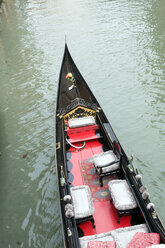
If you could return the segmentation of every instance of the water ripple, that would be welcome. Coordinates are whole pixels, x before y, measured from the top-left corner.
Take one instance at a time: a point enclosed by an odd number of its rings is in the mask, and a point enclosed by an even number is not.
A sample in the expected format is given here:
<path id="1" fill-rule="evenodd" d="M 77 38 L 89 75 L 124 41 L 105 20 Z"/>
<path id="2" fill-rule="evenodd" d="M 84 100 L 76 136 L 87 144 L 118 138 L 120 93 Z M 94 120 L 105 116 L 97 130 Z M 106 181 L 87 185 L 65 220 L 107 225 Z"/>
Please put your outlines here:
<path id="1" fill-rule="evenodd" d="M 64 38 L 66 33 L 70 50 L 77 65 L 104 109 L 115 131 L 128 155 L 133 153 L 137 159 L 137 166 L 142 174 L 147 187 L 151 190 L 151 196 L 162 219 L 165 223 L 163 204 L 165 195 L 164 184 L 165 175 L 164 171 L 165 121 L 164 113 L 165 67 L 165 35 L 164 31 L 165 15 L 165 0 L 156 1 L 128 0 L 117 1 L 99 0 L 94 1 L 84 0 L 62 1 L 47 0 L 30 0 L 24 1 L 14 0 L 6 3 L 6 14 L 1 15 L 2 21 L 0 43 L 0 79 L 2 83 L 0 94 L 1 101 L 0 120 L 0 153 L 1 164 L 0 183 L 1 197 L 0 216 L 2 220 L 0 224 L 3 247 L 63 247 L 62 241 L 54 156 L 54 117 L 58 78 L 64 46 Z"/>

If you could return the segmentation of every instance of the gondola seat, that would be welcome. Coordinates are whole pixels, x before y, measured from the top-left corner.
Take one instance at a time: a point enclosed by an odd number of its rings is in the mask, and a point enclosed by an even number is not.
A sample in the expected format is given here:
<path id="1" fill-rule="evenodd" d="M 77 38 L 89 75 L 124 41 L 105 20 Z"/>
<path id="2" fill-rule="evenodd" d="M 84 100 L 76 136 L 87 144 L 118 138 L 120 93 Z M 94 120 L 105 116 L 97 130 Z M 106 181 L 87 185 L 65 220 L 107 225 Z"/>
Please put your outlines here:
<path id="1" fill-rule="evenodd" d="M 85 116 L 87 117 L 82 117 L 69 119 L 68 124 L 69 128 L 77 128 L 86 126 L 90 126 L 96 124 L 95 121 L 94 117 L 92 116 Z"/>
<path id="2" fill-rule="evenodd" d="M 100 179 L 100 185 L 103 186 L 103 177 L 116 173 L 118 173 L 120 171 L 120 156 L 118 156 L 119 158 L 117 158 L 117 157 L 113 150 L 109 150 L 109 151 L 104 152 L 100 154 L 97 154 L 93 156 L 93 160 L 96 171 L 99 175 Z"/>
<path id="3" fill-rule="evenodd" d="M 70 189 L 73 203 L 75 217 L 77 224 L 90 220 L 92 223 L 93 227 L 95 227 L 94 222 L 93 216 L 94 210 L 93 200 L 92 199 L 90 189 L 88 185 L 84 185 L 80 186 L 77 186 L 73 187 Z"/>
<path id="4" fill-rule="evenodd" d="M 121 215 L 126 214 L 137 212 L 138 208 L 137 204 L 133 195 L 126 181 L 127 180 L 113 180 L 109 181 L 108 185 L 112 200 L 116 209 L 119 211 L 119 216 L 118 223 L 120 223 L 120 219 Z"/>
<path id="5" fill-rule="evenodd" d="M 111 231 L 105 233 L 103 233 L 92 235 L 86 236 L 79 238 L 81 248 L 86 248 L 88 247 L 88 243 L 91 241 L 114 241 L 114 240 L 111 234 Z"/>
<path id="6" fill-rule="evenodd" d="M 148 233 L 148 230 L 145 224 L 139 224 L 141 225 L 136 225 L 128 227 L 120 228 L 116 229 L 116 230 L 98 234 L 94 235 L 86 236 L 79 238 L 81 248 L 87 248 L 90 241 L 114 241 L 116 244 L 116 248 L 126 248 L 129 243 L 132 239 L 134 235 L 138 232 L 144 233 Z"/>
<path id="7" fill-rule="evenodd" d="M 119 228 L 111 232 L 111 234 L 113 238 L 116 243 L 116 248 L 126 248 L 133 238 L 136 233 L 148 233 L 148 229 L 146 225 L 144 224 L 141 224 L 132 226 L 129 227 Z"/>
<path id="8" fill-rule="evenodd" d="M 65 129 L 67 138 L 67 143 L 71 143 L 72 144 L 81 142 L 85 142 L 91 140 L 95 140 L 101 138 L 102 138 L 102 134 L 100 130 L 100 126 L 95 122 L 95 118 L 92 116 L 84 116 L 86 117 L 82 117 L 69 119 Z"/>
<path id="9" fill-rule="evenodd" d="M 158 245 L 160 242 L 160 234 L 158 233 L 146 233 L 136 232 L 131 240 L 127 246 L 127 248 L 145 248 L 152 245 Z"/>

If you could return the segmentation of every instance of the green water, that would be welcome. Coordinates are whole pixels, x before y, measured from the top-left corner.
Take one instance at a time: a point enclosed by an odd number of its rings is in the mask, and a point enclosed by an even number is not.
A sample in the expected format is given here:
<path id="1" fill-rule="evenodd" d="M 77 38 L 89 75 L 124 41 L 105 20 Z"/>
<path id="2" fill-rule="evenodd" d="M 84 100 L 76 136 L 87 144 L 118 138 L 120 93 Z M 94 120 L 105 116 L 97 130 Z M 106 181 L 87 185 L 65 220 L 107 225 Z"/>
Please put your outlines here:
<path id="1" fill-rule="evenodd" d="M 65 33 L 72 56 L 80 70 L 104 109 L 124 149 L 128 155 L 133 154 L 136 159 L 136 164 L 142 174 L 144 183 L 149 190 L 151 198 L 162 221 L 165 225 L 164 203 L 165 198 L 165 97 L 165 0 L 132 1 L 100 0 L 91 1 L 87 0 L 46 0 L 8 0 L 3 7 L 3 12 L 0 16 L 0 81 L 1 85 L 0 94 L 0 248 L 35 247 L 58 248 L 63 247 L 59 214 L 54 155 L 54 115 L 59 71 L 63 54 Z"/>

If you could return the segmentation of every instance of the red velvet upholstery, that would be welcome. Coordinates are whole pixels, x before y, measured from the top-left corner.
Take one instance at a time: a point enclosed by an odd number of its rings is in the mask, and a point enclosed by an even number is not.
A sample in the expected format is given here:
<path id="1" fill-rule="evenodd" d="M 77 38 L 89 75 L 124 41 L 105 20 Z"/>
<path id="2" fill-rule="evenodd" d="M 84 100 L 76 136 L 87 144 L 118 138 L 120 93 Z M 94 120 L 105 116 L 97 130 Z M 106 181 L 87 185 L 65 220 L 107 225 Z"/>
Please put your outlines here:
<path id="1" fill-rule="evenodd" d="M 137 232 L 133 237 L 129 244 L 128 243 L 127 248 L 145 248 L 150 246 L 154 244 L 159 244 L 160 242 L 160 235 L 157 233 L 145 233 Z"/>

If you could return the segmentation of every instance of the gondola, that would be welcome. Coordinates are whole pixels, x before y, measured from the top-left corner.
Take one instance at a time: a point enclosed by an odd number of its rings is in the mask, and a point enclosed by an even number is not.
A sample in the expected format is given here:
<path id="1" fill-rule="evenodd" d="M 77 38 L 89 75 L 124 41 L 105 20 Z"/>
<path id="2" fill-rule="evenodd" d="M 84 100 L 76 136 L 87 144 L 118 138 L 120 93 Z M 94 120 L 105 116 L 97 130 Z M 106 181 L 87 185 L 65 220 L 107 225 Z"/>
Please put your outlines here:
<path id="1" fill-rule="evenodd" d="M 143 184 L 141 176 L 138 171 L 133 165 L 133 157 L 128 158 L 101 107 L 82 76 L 79 71 L 72 58 L 66 43 L 60 72 L 56 106 L 55 137 L 55 152 L 57 175 L 57 179 L 59 194 L 59 199 L 64 247 L 69 248 L 108 247 L 126 248 L 129 247 L 149 247 L 153 244 L 157 244 L 161 247 L 165 246 L 165 230 L 156 212 L 154 204 L 150 201 L 150 197 L 145 186 Z M 139 243 L 140 241 L 141 246 L 130 246 Z"/>

